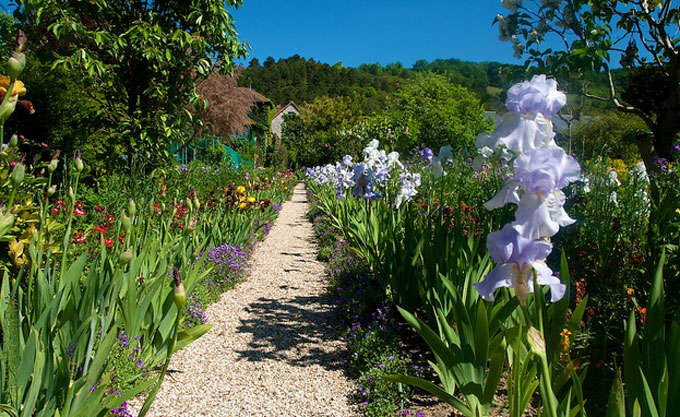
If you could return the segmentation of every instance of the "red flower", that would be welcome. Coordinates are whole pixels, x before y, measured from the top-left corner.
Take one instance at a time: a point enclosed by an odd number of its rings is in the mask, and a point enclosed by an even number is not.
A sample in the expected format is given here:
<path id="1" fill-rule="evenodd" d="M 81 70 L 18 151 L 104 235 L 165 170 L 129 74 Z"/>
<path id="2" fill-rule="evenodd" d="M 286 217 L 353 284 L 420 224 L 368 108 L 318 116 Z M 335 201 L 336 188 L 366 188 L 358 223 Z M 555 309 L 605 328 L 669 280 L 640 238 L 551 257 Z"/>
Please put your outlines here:
<path id="1" fill-rule="evenodd" d="M 106 234 L 107 230 L 106 228 L 98 225 L 93 228 L 93 231 L 103 233 L 101 234 Z"/>
<path id="2" fill-rule="evenodd" d="M 54 203 L 59 207 L 64 207 L 65 205 L 64 201 L 58 200 Z"/>
<path id="3" fill-rule="evenodd" d="M 86 214 L 84 210 L 80 207 L 75 207 L 74 210 L 74 215 L 79 216 L 85 216 Z"/>
<path id="4" fill-rule="evenodd" d="M 118 238 L 118 240 L 121 242 L 119 243 L 124 243 L 125 237 L 123 235 L 119 235 Z"/>
<path id="5" fill-rule="evenodd" d="M 112 239 L 104 238 L 104 242 L 106 247 L 109 248 L 111 248 L 113 244 L 113 240 Z"/>
<path id="6" fill-rule="evenodd" d="M 75 207 L 76 207 L 82 210 L 83 208 L 83 206 L 81 202 L 77 201 L 75 203 Z"/>
<path id="7" fill-rule="evenodd" d="M 60 209 L 55 207 L 55 208 L 52 209 L 53 213 L 56 215 L 60 214 L 61 210 L 60 212 Z"/>
<path id="8" fill-rule="evenodd" d="M 73 236 L 73 240 L 77 243 L 84 243 L 86 240 L 86 236 L 82 233 L 75 233 Z"/>
<path id="9" fill-rule="evenodd" d="M 104 212 L 104 208 L 100 205 L 98 204 L 94 207 L 95 211 L 102 213 Z"/>
<path id="10" fill-rule="evenodd" d="M 114 222 L 114 218 L 113 216 L 109 214 L 105 214 L 105 218 L 109 223 L 113 223 Z"/>

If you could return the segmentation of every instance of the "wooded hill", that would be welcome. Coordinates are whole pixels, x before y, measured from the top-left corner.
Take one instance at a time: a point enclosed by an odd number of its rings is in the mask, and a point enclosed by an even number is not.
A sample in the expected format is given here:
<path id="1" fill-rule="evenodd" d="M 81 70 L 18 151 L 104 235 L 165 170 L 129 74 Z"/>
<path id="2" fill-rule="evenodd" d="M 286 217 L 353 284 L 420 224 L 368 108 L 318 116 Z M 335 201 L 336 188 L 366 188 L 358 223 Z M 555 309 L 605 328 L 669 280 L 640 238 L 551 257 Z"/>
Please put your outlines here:
<path id="1" fill-rule="evenodd" d="M 476 94 L 487 110 L 499 110 L 504 100 L 504 91 L 516 82 L 530 77 L 522 66 L 505 64 L 494 62 L 468 62 L 456 59 L 438 59 L 431 62 L 419 60 L 410 68 L 406 68 L 400 63 L 394 63 L 383 66 L 379 64 L 362 64 L 357 68 L 345 67 L 339 62 L 333 65 L 294 55 L 277 61 L 270 57 L 261 64 L 258 59 L 252 59 L 247 67 L 243 69 L 239 77 L 239 86 L 250 87 L 267 97 L 275 103 L 284 105 L 292 100 L 300 104 L 325 96 L 329 97 L 346 96 L 357 94 L 367 98 L 370 107 L 380 106 L 388 95 L 399 89 L 404 80 L 415 77 L 415 73 L 428 71 L 446 75 L 451 82 L 467 88 Z M 606 79 L 603 74 L 592 73 L 585 76 L 590 91 L 607 95 Z M 560 86 L 575 94 L 582 88 L 582 78 L 577 83 L 572 79 L 567 78 L 560 80 Z M 615 71 L 615 81 L 618 85 L 624 81 L 624 73 Z"/>

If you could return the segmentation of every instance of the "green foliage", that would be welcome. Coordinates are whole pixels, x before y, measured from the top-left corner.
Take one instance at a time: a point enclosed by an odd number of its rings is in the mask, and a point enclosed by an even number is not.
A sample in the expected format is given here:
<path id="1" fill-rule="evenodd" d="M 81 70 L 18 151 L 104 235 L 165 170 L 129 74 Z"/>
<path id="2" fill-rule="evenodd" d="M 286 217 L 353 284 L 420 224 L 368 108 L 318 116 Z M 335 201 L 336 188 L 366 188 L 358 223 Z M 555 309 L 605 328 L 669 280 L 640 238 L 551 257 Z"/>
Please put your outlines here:
<path id="1" fill-rule="evenodd" d="M 639 131 L 647 129 L 644 123 L 634 115 L 619 113 L 612 111 L 599 114 L 588 120 L 580 122 L 573 130 L 572 135 L 571 151 L 575 154 L 580 161 L 593 160 L 599 157 L 624 160 L 627 164 L 633 164 L 639 160 L 639 155 L 635 141 L 635 137 Z"/>
<path id="2" fill-rule="evenodd" d="M 84 94 L 95 102 L 103 123 L 99 128 L 116 143 L 123 146 L 129 159 L 138 152 L 146 162 L 157 163 L 167 157 L 166 147 L 172 140 L 182 143 L 187 136 L 185 132 L 194 123 L 201 123 L 193 117 L 186 105 L 198 107 L 204 105 L 195 90 L 197 81 L 206 78 L 216 67 L 225 73 L 232 70 L 232 58 L 244 56 L 247 47 L 237 40 L 234 24 L 222 1 L 200 0 L 176 3 L 148 2 L 131 5 L 121 1 L 101 1 L 86 3 L 78 1 L 45 1 L 23 0 L 14 14 L 31 40 L 49 38 L 51 47 L 39 51 L 43 57 L 80 85 L 79 94 Z M 227 2 L 227 6 L 239 6 L 242 2 L 236 0 Z"/>
<path id="3" fill-rule="evenodd" d="M 420 74 L 413 80 L 407 82 L 401 90 L 395 93 L 391 111 L 404 117 L 409 128 L 409 134 L 413 141 L 400 148 L 402 151 L 411 149 L 414 145 L 419 144 L 437 149 L 441 146 L 450 145 L 456 150 L 464 150 L 473 144 L 477 135 L 488 130 L 493 127 L 492 123 L 486 119 L 484 111 L 477 98 L 464 88 L 453 84 L 442 75 L 427 74 Z"/>

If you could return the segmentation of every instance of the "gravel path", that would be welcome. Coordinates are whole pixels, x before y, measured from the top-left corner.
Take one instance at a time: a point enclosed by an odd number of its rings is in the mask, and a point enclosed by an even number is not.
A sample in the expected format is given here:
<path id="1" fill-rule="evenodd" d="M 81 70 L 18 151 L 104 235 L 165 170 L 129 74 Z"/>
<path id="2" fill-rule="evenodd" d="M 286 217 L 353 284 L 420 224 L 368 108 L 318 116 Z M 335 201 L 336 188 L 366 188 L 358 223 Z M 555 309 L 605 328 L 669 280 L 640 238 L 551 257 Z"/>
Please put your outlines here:
<path id="1" fill-rule="evenodd" d="M 323 265 L 315 260 L 316 248 L 313 242 L 312 226 L 305 218 L 307 203 L 304 186 L 300 184 L 295 188 L 292 200 L 284 204 L 278 218 L 267 239 L 256 248 L 252 261 L 251 274 L 246 282 L 223 294 L 221 300 L 207 309 L 208 322 L 216 324 L 208 333 L 173 357 L 169 368 L 174 371 L 166 377 L 148 416 L 260 416 L 264 417 L 293 416 L 331 416 L 344 417 L 357 415 L 356 408 L 347 403 L 353 387 L 344 372 L 344 347 L 335 331 L 331 301 L 326 295 Z"/>

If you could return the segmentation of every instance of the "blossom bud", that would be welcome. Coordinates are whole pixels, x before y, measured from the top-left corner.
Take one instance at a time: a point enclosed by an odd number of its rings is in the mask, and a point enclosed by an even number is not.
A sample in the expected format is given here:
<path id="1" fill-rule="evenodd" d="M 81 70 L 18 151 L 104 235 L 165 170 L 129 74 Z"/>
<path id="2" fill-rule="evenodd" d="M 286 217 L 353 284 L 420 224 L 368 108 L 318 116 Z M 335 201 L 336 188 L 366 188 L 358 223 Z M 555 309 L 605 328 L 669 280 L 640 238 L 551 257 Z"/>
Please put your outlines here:
<path id="1" fill-rule="evenodd" d="M 546 350 L 545 341 L 543 335 L 537 329 L 532 326 L 528 331 L 528 339 L 531 346 L 531 351 L 538 356 L 546 356 Z"/>
<path id="2" fill-rule="evenodd" d="M 17 79 L 23 71 L 25 66 L 25 54 L 20 52 L 14 52 L 7 62 L 7 72 L 11 79 Z"/>
<path id="3" fill-rule="evenodd" d="M 131 220 L 124 212 L 121 217 L 121 220 L 123 228 L 126 234 L 130 232 L 129 231 L 131 227 Z"/>
<path id="4" fill-rule="evenodd" d="M 190 198 L 187 197 L 186 200 L 186 204 L 190 212 L 193 211 L 193 204 Z"/>
<path id="5" fill-rule="evenodd" d="M 12 96 L 7 102 L 1 105 L 0 106 L 0 121 L 3 121 L 9 118 L 10 115 L 14 112 L 17 102 L 17 98 L 16 96 Z"/>
<path id="6" fill-rule="evenodd" d="M 23 182 L 25 173 L 25 166 L 22 162 L 18 162 L 15 166 L 12 172 L 12 176 L 11 178 L 12 182 L 15 186 L 20 184 Z"/>
<path id="7" fill-rule="evenodd" d="M 180 312 L 186 301 L 186 295 L 184 287 L 181 280 L 180 272 L 178 267 L 173 267 L 174 277 L 174 300 L 175 304 Z"/>
<path id="8" fill-rule="evenodd" d="M 0 237 L 3 237 L 14 225 L 15 218 L 13 214 L 9 210 L 5 211 L 4 209 L 0 209 Z"/>
<path id="9" fill-rule="evenodd" d="M 56 184 L 54 184 L 50 186 L 47 191 L 47 196 L 50 197 L 55 194 L 56 190 Z"/>
<path id="10" fill-rule="evenodd" d="M 192 216 L 189 220 L 187 224 L 185 226 L 185 231 L 187 234 L 191 234 L 192 233 L 196 230 L 198 221 Z"/>
<path id="11" fill-rule="evenodd" d="M 193 199 L 193 203 L 194 207 L 196 207 L 197 211 L 200 207 L 200 202 L 197 195 L 194 195 Z"/>
<path id="12" fill-rule="evenodd" d="M 18 143 L 18 136 L 15 134 L 13 134 L 10 139 L 9 144 L 8 146 L 13 148 L 17 147 Z"/>
<path id="13" fill-rule="evenodd" d="M 131 249 L 127 247 L 127 250 L 120 254 L 119 259 L 119 266 L 123 266 L 127 264 L 132 260 L 133 254 Z"/>
<path id="14" fill-rule="evenodd" d="M 136 212 L 136 205 L 133 199 L 131 198 L 130 197 L 128 204 L 127 211 L 129 216 L 131 217 L 135 216 Z"/>
<path id="15" fill-rule="evenodd" d="M 71 201 L 75 201 L 75 197 L 74 192 L 72 187 L 69 187 L 68 194 L 69 198 Z"/>
<path id="16" fill-rule="evenodd" d="M 81 154 L 79 150 L 78 152 L 77 150 L 74 162 L 76 170 L 79 173 L 83 171 L 84 167 L 83 162 L 81 158 Z"/>
<path id="17" fill-rule="evenodd" d="M 58 149 L 54 154 L 49 164 L 48 165 L 48 169 L 49 173 L 53 173 L 58 167 L 60 151 Z"/>

